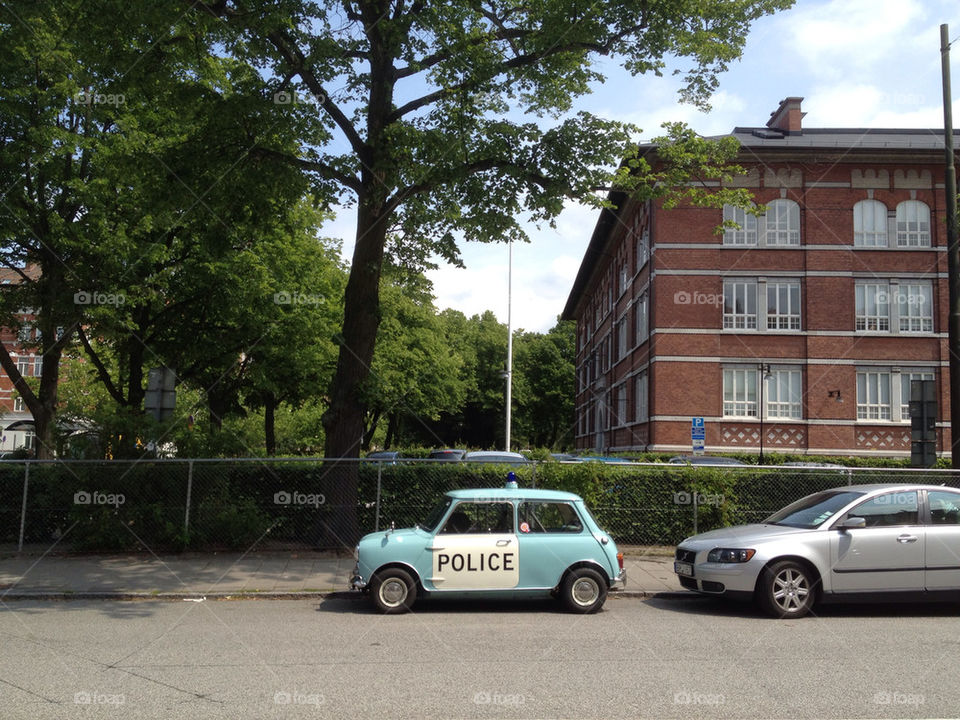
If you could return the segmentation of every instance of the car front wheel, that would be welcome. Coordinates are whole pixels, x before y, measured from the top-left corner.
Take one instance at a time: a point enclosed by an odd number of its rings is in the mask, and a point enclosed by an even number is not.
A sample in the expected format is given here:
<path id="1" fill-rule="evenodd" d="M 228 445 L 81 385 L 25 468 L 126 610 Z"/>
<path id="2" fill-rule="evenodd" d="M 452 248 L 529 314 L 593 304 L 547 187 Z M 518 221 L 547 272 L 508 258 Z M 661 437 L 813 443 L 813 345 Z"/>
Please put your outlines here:
<path id="1" fill-rule="evenodd" d="M 408 572 L 398 568 L 389 568 L 375 574 L 371 582 L 371 595 L 376 606 L 385 614 L 401 614 L 410 610 L 416 598 L 416 583 Z"/>
<path id="2" fill-rule="evenodd" d="M 600 573 L 590 568 L 578 568 L 568 573 L 561 586 L 560 597 L 569 611 L 581 614 L 593 613 L 599 610 L 604 604 L 607 593 L 607 583 Z"/>
<path id="3" fill-rule="evenodd" d="M 797 562 L 787 560 L 774 563 L 763 570 L 757 591 L 760 603 L 769 615 L 779 618 L 798 618 L 807 615 L 813 607 L 816 598 L 817 580 L 808 568 Z"/>

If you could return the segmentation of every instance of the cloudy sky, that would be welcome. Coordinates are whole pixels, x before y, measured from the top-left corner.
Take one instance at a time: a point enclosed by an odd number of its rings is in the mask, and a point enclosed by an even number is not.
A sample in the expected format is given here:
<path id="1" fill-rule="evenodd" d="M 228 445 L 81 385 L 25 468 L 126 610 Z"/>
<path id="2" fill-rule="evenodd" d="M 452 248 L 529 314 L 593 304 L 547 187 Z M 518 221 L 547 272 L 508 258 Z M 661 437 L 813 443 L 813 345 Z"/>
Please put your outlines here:
<path id="1" fill-rule="evenodd" d="M 742 60 L 724 74 L 708 115 L 676 102 L 678 83 L 671 77 L 632 77 L 610 65 L 607 82 L 577 105 L 601 116 L 633 122 L 644 129 L 644 139 L 659 135 L 662 122 L 683 120 L 705 136 L 729 132 L 734 126 L 763 126 L 781 99 L 790 96 L 804 97 L 805 127 L 943 127 L 939 25 L 948 22 L 952 42 L 960 37 L 960 2 L 937 0 L 798 0 L 792 9 L 754 24 Z M 560 217 L 555 228 L 530 229 L 531 243 L 513 246 L 513 328 L 544 332 L 551 327 L 562 310 L 598 216 L 598 211 L 571 204 Z M 470 316 L 491 309 L 503 323 L 507 317 L 507 246 L 495 243 L 465 245 L 462 249 L 466 270 L 445 266 L 430 274 L 439 308 L 455 308 Z M 343 236 L 345 249 L 352 247 L 352 231 L 345 215 L 326 229 L 326 234 Z M 953 47 L 954 97 L 960 97 L 960 42 Z M 954 118 L 960 127 L 960 102 L 954 102 Z"/>

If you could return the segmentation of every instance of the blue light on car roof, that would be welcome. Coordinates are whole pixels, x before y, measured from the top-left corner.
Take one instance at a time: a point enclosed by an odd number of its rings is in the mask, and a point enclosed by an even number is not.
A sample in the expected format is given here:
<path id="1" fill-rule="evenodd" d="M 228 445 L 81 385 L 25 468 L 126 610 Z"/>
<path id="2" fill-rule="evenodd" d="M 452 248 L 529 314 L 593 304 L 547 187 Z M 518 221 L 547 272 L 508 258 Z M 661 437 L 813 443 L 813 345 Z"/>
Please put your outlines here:
<path id="1" fill-rule="evenodd" d="M 511 471 L 507 473 L 507 481 L 505 485 L 505 489 L 517 489 L 518 487 L 516 476 L 515 472 Z"/>

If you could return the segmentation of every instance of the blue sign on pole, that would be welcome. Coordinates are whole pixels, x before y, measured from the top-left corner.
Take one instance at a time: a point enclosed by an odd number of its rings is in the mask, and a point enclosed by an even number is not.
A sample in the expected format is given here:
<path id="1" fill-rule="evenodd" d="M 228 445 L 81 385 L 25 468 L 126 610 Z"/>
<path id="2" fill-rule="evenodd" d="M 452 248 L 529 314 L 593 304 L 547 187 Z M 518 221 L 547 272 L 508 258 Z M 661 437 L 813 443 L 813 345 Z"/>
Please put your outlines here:
<path id="1" fill-rule="evenodd" d="M 691 419 L 691 436 L 692 450 L 695 455 L 703 454 L 705 442 L 705 425 L 703 417 L 695 417 Z"/>

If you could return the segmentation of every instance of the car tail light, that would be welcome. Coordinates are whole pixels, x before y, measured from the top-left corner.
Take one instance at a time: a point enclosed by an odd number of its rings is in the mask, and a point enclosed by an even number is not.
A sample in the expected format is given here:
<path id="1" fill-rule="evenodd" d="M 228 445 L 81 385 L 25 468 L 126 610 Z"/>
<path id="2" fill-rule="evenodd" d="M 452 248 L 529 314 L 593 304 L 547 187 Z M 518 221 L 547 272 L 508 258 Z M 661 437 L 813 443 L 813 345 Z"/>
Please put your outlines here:
<path id="1" fill-rule="evenodd" d="M 618 565 L 621 572 L 624 568 L 624 559 L 623 552 L 618 552 L 617 557 Z"/>

